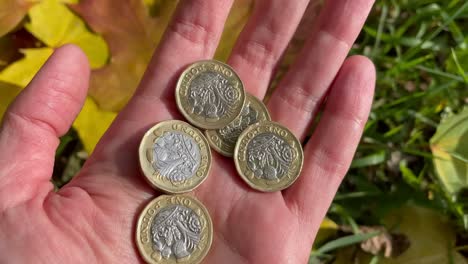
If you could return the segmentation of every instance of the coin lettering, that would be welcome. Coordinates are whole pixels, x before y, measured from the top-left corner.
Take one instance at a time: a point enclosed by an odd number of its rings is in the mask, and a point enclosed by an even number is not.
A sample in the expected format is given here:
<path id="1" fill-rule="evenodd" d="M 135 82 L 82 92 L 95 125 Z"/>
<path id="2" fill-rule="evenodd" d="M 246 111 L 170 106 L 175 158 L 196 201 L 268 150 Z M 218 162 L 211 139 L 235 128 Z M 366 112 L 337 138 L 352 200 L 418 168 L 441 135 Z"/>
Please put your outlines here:
<path id="1" fill-rule="evenodd" d="M 146 262 L 153 264 L 157 263 L 170 264 L 180 263 L 195 264 L 200 263 L 207 254 L 211 246 L 213 235 L 213 228 L 211 219 L 207 210 L 201 202 L 190 196 L 182 195 L 161 195 L 153 200 L 144 208 L 139 217 L 137 224 L 136 237 L 137 247 L 141 255 Z M 155 207 L 159 204 L 159 208 Z"/>
<path id="2" fill-rule="evenodd" d="M 199 244 L 201 231 L 201 224 L 198 216 L 190 208 L 180 205 L 174 205 L 165 208 L 158 213 L 155 217 L 151 228 L 152 240 L 154 248 L 159 251 L 163 258 L 167 259 L 173 255 L 177 260 L 189 256 Z"/>
<path id="3" fill-rule="evenodd" d="M 184 122 L 176 120 L 164 121 L 152 127 L 144 136 L 140 144 L 139 152 L 140 160 L 140 166 L 145 177 L 152 186 L 162 191 L 170 193 L 177 193 L 186 192 L 192 190 L 202 183 L 208 175 L 211 164 L 211 153 L 208 142 L 201 131 Z"/>
<path id="4" fill-rule="evenodd" d="M 193 138 L 177 132 L 171 131 L 170 132 L 166 132 L 160 137 L 156 141 L 153 146 L 153 161 L 152 159 L 153 168 L 161 175 L 173 182 L 179 182 L 190 178 L 194 176 L 201 162 L 200 149 Z"/>
<path id="5" fill-rule="evenodd" d="M 200 61 L 189 66 L 181 75 L 177 84 L 176 91 L 176 97 L 177 105 L 182 114 L 193 124 L 199 127 L 208 129 L 215 128 L 222 128 L 237 117 L 241 111 L 245 101 L 245 92 L 242 83 L 239 78 L 230 67 L 220 62 L 214 61 Z"/>
<path id="6" fill-rule="evenodd" d="M 303 160 L 303 153 L 301 145 L 295 136 L 286 128 L 274 122 L 265 121 L 250 126 L 241 134 L 235 148 L 234 159 L 237 171 L 242 178 L 253 188 L 262 191 L 266 191 L 270 192 L 282 190 L 290 186 L 299 176 L 302 168 Z"/>
<path id="7" fill-rule="evenodd" d="M 272 133 L 264 133 L 256 136 L 250 141 L 247 147 L 247 151 L 248 167 L 253 171 L 255 176 L 259 178 L 263 178 L 269 180 L 277 180 L 283 177 L 287 173 L 292 162 L 296 155 L 295 150 L 293 149 L 281 138 Z"/>

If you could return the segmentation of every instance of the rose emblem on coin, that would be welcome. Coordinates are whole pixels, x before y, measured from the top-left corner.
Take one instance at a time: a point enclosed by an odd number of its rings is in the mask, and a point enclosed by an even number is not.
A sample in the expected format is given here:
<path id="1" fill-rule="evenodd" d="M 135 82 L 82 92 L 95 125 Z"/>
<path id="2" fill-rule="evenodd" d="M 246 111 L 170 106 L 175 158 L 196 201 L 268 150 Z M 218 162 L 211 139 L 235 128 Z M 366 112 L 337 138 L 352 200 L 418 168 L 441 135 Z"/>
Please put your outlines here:
<path id="1" fill-rule="evenodd" d="M 166 132 L 160 137 L 156 139 L 153 148 L 153 168 L 163 176 L 174 182 L 182 181 L 192 177 L 194 175 L 200 164 L 200 149 L 194 139 L 178 132 Z"/>
<path id="2" fill-rule="evenodd" d="M 250 126 L 242 132 L 236 144 L 234 154 L 234 161 L 238 172 L 242 179 L 251 187 L 257 190 L 269 192 L 279 191 L 289 187 L 295 182 L 300 175 L 303 163 L 303 152 L 301 144 L 291 131 L 285 127 L 277 123 L 269 121 L 263 121 Z"/>
<path id="3" fill-rule="evenodd" d="M 250 141 L 247 147 L 248 166 L 254 173 L 255 177 L 271 180 L 277 180 L 283 177 L 288 171 L 293 159 L 296 155 L 294 150 L 281 138 L 271 133 L 260 134 Z"/>
<path id="4" fill-rule="evenodd" d="M 139 157 L 140 167 L 146 180 L 155 188 L 166 193 L 181 193 L 190 191 L 194 189 L 204 181 L 208 175 L 211 164 L 211 153 L 209 144 L 203 133 L 194 127 L 182 121 L 176 120 L 167 120 L 159 123 L 148 130 L 143 137 L 139 147 Z"/>
<path id="5" fill-rule="evenodd" d="M 201 229 L 201 225 L 197 215 L 191 209 L 181 205 L 175 205 L 162 209 L 155 217 L 151 231 L 155 250 L 159 251 L 163 258 L 167 259 L 173 256 L 177 259 L 180 259 L 189 256 L 197 246 L 200 240 Z"/>
<path id="6" fill-rule="evenodd" d="M 183 116 L 193 125 L 206 129 L 216 129 L 223 128 L 239 116 L 246 100 L 246 94 L 242 83 L 239 77 L 230 66 L 215 60 L 197 61 L 189 66 L 182 72 L 177 83 L 175 96 L 177 105 Z"/>
<path id="7" fill-rule="evenodd" d="M 196 77 L 189 86 L 189 102 L 192 107 L 192 113 L 205 116 L 211 118 L 218 118 L 232 111 L 231 106 L 239 97 L 239 93 L 234 89 L 222 75 L 214 72 L 209 72 Z"/>
<path id="8" fill-rule="evenodd" d="M 136 229 L 136 245 L 142 257 L 146 263 L 153 264 L 196 264 L 201 263 L 210 250 L 213 238 L 213 225 L 208 211 L 204 205 L 194 197 L 186 195 L 161 195 L 149 202 L 142 211 L 138 219 Z"/>

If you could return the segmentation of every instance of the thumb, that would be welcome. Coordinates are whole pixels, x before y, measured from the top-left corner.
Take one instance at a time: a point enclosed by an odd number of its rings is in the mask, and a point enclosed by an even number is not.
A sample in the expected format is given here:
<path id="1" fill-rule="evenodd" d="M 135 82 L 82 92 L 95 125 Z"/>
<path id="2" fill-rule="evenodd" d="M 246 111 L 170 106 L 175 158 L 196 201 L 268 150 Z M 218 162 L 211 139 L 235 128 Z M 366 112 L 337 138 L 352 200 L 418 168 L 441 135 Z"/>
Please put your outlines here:
<path id="1" fill-rule="evenodd" d="M 55 51 L 31 82 L 18 96 L 6 112 L 3 118 L 3 123 L 0 127 L 0 212 L 35 197 L 43 198 L 53 189 L 50 180 L 53 170 L 55 151 L 59 141 L 58 137 L 66 133 L 82 106 L 86 96 L 90 72 L 87 58 L 80 49 L 72 45 L 65 45 Z"/>

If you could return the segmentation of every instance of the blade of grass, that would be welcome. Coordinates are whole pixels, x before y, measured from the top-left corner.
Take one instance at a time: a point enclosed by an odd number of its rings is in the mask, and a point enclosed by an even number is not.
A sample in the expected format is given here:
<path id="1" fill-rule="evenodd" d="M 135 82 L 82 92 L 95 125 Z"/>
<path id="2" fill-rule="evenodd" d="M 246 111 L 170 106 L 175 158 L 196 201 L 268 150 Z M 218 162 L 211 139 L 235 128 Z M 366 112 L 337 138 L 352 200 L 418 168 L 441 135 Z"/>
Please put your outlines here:
<path id="1" fill-rule="evenodd" d="M 346 236 L 337 239 L 329 242 L 325 244 L 321 247 L 318 249 L 314 251 L 312 251 L 311 256 L 321 255 L 322 254 L 341 248 L 362 242 L 380 234 L 380 232 L 370 232 L 372 233 L 367 233 L 363 234 L 363 233 Z"/>
<path id="2" fill-rule="evenodd" d="M 373 57 L 377 56 L 379 49 L 381 38 L 381 37 L 383 30 L 384 24 L 386 20 L 388 12 L 388 8 L 387 5 L 384 4 L 382 7 L 382 12 L 379 21 L 379 23 L 376 38 L 373 49 L 372 56 Z"/>
<path id="3" fill-rule="evenodd" d="M 370 264 L 378 264 L 380 259 L 381 258 L 377 255 L 373 256 L 373 257 L 369 263 Z"/>
<path id="4" fill-rule="evenodd" d="M 436 75 L 454 80 L 454 81 L 463 82 L 464 82 L 464 79 L 456 75 L 442 71 L 437 69 L 433 69 L 426 67 L 422 65 L 417 65 L 416 68 L 423 71 Z"/>
<path id="5" fill-rule="evenodd" d="M 426 42 L 431 40 L 437 36 L 454 20 L 468 8 L 468 1 L 467 1 L 458 9 L 450 16 L 448 18 L 444 19 L 445 21 L 430 35 L 422 41 L 419 45 L 408 50 L 404 56 L 403 57 L 403 61 L 405 61 L 411 58 L 417 53 L 421 50 L 421 46 Z"/>
<path id="6" fill-rule="evenodd" d="M 468 77 L 465 72 L 465 71 L 460 64 L 457 56 L 456 53 L 452 47 L 451 49 L 451 54 L 458 71 L 462 78 L 463 78 L 464 82 L 468 84 Z"/>
<path id="7" fill-rule="evenodd" d="M 362 198 L 376 196 L 380 195 L 379 193 L 375 192 L 366 192 L 362 191 L 360 192 L 356 192 L 341 194 L 336 194 L 334 198 L 334 201 L 346 200 L 349 199 L 358 198 Z"/>
<path id="8" fill-rule="evenodd" d="M 355 168 L 366 167 L 380 164 L 386 161 L 386 154 L 383 150 L 376 153 L 360 158 L 354 159 L 351 165 L 351 168 Z"/>

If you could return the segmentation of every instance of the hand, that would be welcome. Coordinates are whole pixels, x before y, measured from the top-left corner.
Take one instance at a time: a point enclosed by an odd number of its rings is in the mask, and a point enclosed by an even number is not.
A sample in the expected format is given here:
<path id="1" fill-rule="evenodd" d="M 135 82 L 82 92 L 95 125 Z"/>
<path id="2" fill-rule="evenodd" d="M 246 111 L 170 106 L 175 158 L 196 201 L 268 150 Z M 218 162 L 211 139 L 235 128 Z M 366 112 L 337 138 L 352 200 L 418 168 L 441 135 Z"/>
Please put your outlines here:
<path id="1" fill-rule="evenodd" d="M 158 194 L 145 181 L 139 170 L 137 149 L 143 133 L 157 122 L 169 119 L 182 119 L 176 108 L 174 97 L 175 82 L 186 65 L 198 60 L 212 58 L 231 4 L 232 0 L 194 0 L 182 1 L 135 94 L 106 133 L 78 175 L 57 193 L 50 182 L 58 138 L 65 133 L 80 110 L 86 95 L 90 70 L 85 56 L 78 48 L 68 45 L 56 50 L 31 83 L 17 98 L 5 115 L 0 135 L 0 262 L 18 263 L 141 263 L 134 240 L 136 220 L 142 208 Z M 302 174 L 295 184 L 284 192 L 262 193 L 249 189 L 236 173 L 232 160 L 214 154 L 210 176 L 193 194 L 206 205 L 214 222 L 214 238 L 212 247 L 204 263 L 305 263 L 318 228 L 351 161 L 367 118 L 373 95 L 375 73 L 372 63 L 364 57 L 354 56 L 346 59 L 349 49 L 359 32 L 372 5 L 372 0 L 327 0 L 305 47 L 270 99 L 268 105 L 273 119 L 288 127 L 303 140 L 325 96 L 327 100 L 321 120 L 305 148 L 305 159 Z M 264 1 L 259 1 L 228 62 L 238 72 L 248 92 L 262 99 L 276 67 L 309 1 Z"/>

